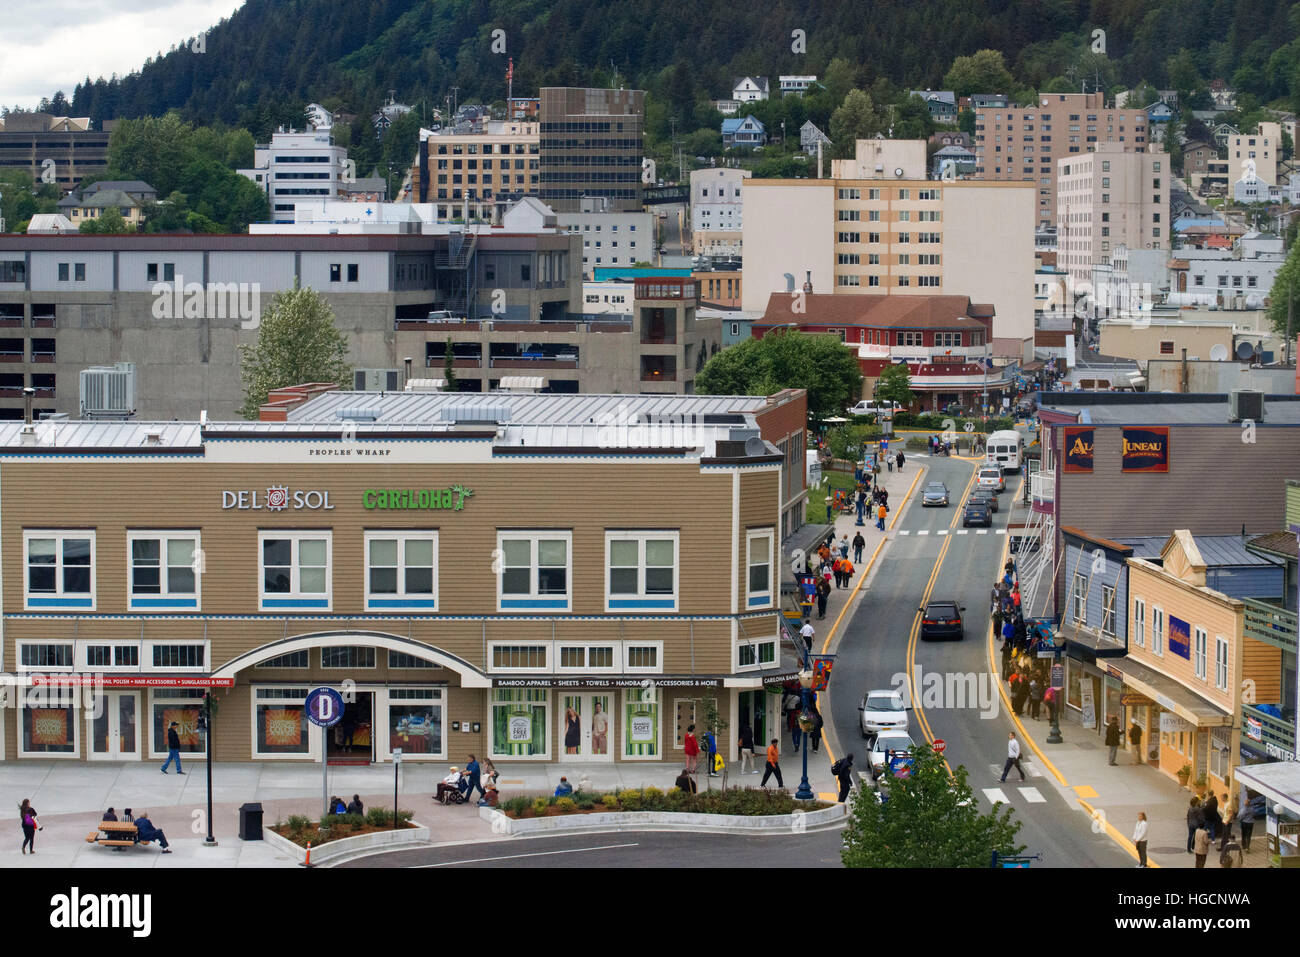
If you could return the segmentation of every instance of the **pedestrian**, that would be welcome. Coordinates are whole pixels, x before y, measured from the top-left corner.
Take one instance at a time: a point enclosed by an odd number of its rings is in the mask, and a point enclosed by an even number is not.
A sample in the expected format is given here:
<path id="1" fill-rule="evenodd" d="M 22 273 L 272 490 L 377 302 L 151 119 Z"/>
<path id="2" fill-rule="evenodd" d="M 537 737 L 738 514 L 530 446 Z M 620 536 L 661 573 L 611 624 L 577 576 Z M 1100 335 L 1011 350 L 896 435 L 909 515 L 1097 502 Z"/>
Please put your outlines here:
<path id="1" fill-rule="evenodd" d="M 856 498 L 856 520 L 855 525 L 860 526 L 864 526 L 864 520 L 867 498 L 865 490 L 860 486 Z"/>
<path id="2" fill-rule="evenodd" d="M 829 495 L 825 497 L 826 515 L 826 525 L 833 525 L 833 497 Z"/>
<path id="3" fill-rule="evenodd" d="M 839 544 L 840 558 L 847 559 L 850 547 L 850 543 L 847 535 L 845 532 Z"/>
<path id="4" fill-rule="evenodd" d="M 1058 688 L 1050 687 L 1044 693 L 1044 703 L 1047 705 L 1049 721 L 1055 726 L 1057 718 Z"/>
<path id="5" fill-rule="evenodd" d="M 681 791 L 687 793 L 697 793 L 697 785 L 691 778 L 687 772 L 683 770 L 675 780 L 675 786 Z"/>
<path id="6" fill-rule="evenodd" d="M 1190 800 L 1186 818 L 1188 832 L 1187 847 L 1187 853 L 1193 853 L 1195 836 L 1198 829 L 1202 827 L 1204 820 L 1203 811 L 1200 806 L 1200 801 L 1198 797 L 1193 796 Z"/>
<path id="7" fill-rule="evenodd" d="M 122 822 L 127 823 L 134 823 L 135 818 L 134 817 L 131 808 L 126 808 L 123 813 Z"/>
<path id="8" fill-rule="evenodd" d="M 1044 693 L 1043 684 L 1038 674 L 1036 672 L 1030 679 L 1028 687 L 1028 696 L 1030 715 L 1033 720 L 1040 720 L 1040 711 Z"/>
<path id="9" fill-rule="evenodd" d="M 1220 811 L 1221 819 L 1221 835 L 1219 849 L 1222 854 L 1232 837 L 1233 824 L 1237 817 L 1237 809 L 1236 798 L 1229 792 L 1224 792 Z"/>
<path id="10" fill-rule="evenodd" d="M 825 619 L 827 601 L 831 590 L 829 585 L 823 578 L 818 577 L 815 589 L 815 593 L 817 601 L 818 615 L 818 620 Z"/>
<path id="11" fill-rule="evenodd" d="M 36 809 L 30 803 L 30 799 L 24 799 L 19 807 L 21 828 L 24 835 L 22 846 L 22 853 L 29 853 L 34 854 L 34 836 L 36 831 L 43 829 L 39 823 Z"/>
<path id="12" fill-rule="evenodd" d="M 486 797 L 486 791 L 483 787 L 481 781 L 481 767 L 474 754 L 468 754 L 469 760 L 465 769 L 468 780 L 468 789 L 466 793 L 468 797 L 472 799 L 475 789 L 479 791 L 480 797 Z"/>
<path id="13" fill-rule="evenodd" d="M 446 804 L 449 800 L 448 795 L 459 790 L 459 784 L 461 780 L 461 773 L 457 766 L 451 766 L 449 772 L 437 785 L 434 799 Z"/>
<path id="14" fill-rule="evenodd" d="M 158 841 L 163 854 L 168 854 L 172 853 L 169 847 L 168 842 L 163 831 L 153 825 L 146 812 L 142 811 L 136 818 L 136 841 L 141 842 L 147 842 Z"/>
<path id="15" fill-rule="evenodd" d="M 1004 640 L 1002 647 L 1002 666 L 1001 673 L 1003 680 L 1009 679 L 1011 674 L 1011 668 L 1014 650 L 1010 640 Z"/>
<path id="16" fill-rule="evenodd" d="M 850 559 L 845 558 L 842 562 L 841 568 L 846 588 L 850 587 L 852 574 L 855 570 L 853 563 Z"/>
<path id="17" fill-rule="evenodd" d="M 853 560 L 855 564 L 861 564 L 862 557 L 866 542 L 862 534 L 858 532 L 852 542 L 853 550 Z M 858 524 L 862 524 L 860 521 Z"/>
<path id="18" fill-rule="evenodd" d="M 1117 717 L 1112 715 L 1109 720 L 1106 730 L 1104 743 L 1108 750 L 1108 765 L 1113 766 L 1117 765 L 1116 756 L 1118 748 L 1122 743 L 1122 736 Z"/>
<path id="19" fill-rule="evenodd" d="M 905 454 L 900 450 L 896 456 L 896 462 L 898 471 L 902 473 L 905 461 Z"/>
<path id="20" fill-rule="evenodd" d="M 686 769 L 688 773 L 695 774 L 697 762 L 700 750 L 698 742 L 694 733 L 696 725 L 692 724 L 688 726 L 686 734 L 684 738 L 684 747 L 686 762 Z"/>
<path id="21" fill-rule="evenodd" d="M 792 736 L 792 744 L 793 750 L 798 753 L 802 739 L 802 730 L 798 722 L 799 707 L 795 707 L 788 711 L 788 726 Z"/>
<path id="22" fill-rule="evenodd" d="M 364 816 L 365 812 L 363 803 L 360 799 L 358 794 L 354 794 L 352 800 L 347 807 L 347 814 L 352 815 Z"/>
<path id="23" fill-rule="evenodd" d="M 814 754 L 819 752 L 824 721 L 819 711 L 814 704 L 811 709 L 813 717 L 813 728 L 809 733 Z"/>
<path id="24" fill-rule="evenodd" d="M 1136 762 L 1141 765 L 1143 762 L 1141 750 L 1142 728 L 1136 721 L 1133 721 L 1129 730 L 1128 737 L 1134 753 Z"/>
<path id="25" fill-rule="evenodd" d="M 1144 812 L 1139 812 L 1132 839 L 1138 852 L 1139 862 L 1136 867 L 1147 868 L 1147 847 L 1148 821 Z"/>
<path id="26" fill-rule="evenodd" d="M 1211 791 L 1202 806 L 1204 813 L 1205 825 L 1212 841 L 1217 838 L 1220 825 L 1222 821 L 1219 810 L 1218 797 Z"/>
<path id="27" fill-rule="evenodd" d="M 572 795 L 573 791 L 572 784 L 567 780 L 567 776 L 562 776 L 554 792 L 554 797 L 564 797 Z"/>
<path id="28" fill-rule="evenodd" d="M 707 765 L 709 777 L 717 777 L 718 775 L 716 768 L 717 762 L 717 745 L 715 733 L 711 729 L 705 732 L 705 740 L 708 765 Z"/>
<path id="29" fill-rule="evenodd" d="M 767 757 L 765 771 L 760 783 L 760 787 L 765 787 L 770 776 L 775 775 L 779 787 L 784 788 L 782 774 L 779 765 L 779 756 L 778 739 L 773 738 L 770 743 L 766 753 Z"/>
<path id="30" fill-rule="evenodd" d="M 741 762 L 740 773 L 758 773 L 754 767 L 756 756 L 754 746 L 753 731 L 748 721 L 743 718 L 739 729 L 738 744 L 738 750 Z M 744 770 L 748 767 L 749 771 Z"/>
<path id="31" fill-rule="evenodd" d="M 888 509 L 888 502 L 889 494 L 887 488 L 882 487 L 880 490 L 880 502 Z"/>
<path id="32" fill-rule="evenodd" d="M 800 634 L 803 638 L 807 652 L 811 653 L 813 642 L 815 635 L 815 630 L 810 621 L 805 621 L 800 630 Z"/>
<path id="33" fill-rule="evenodd" d="M 830 553 L 829 546 L 823 541 L 816 550 L 819 558 L 819 565 L 828 562 L 830 559 Z"/>
<path id="34" fill-rule="evenodd" d="M 180 756 L 180 745 L 179 736 L 177 731 L 178 725 L 177 721 L 172 721 L 169 726 L 167 732 L 168 757 L 161 769 L 165 775 L 170 764 L 175 761 L 177 775 L 183 773 Z"/>
<path id="35" fill-rule="evenodd" d="M 842 563 L 842 559 L 837 555 L 832 562 L 832 571 L 835 582 L 835 587 L 837 590 L 843 588 Z"/>
<path id="36" fill-rule="evenodd" d="M 878 506 L 877 513 L 877 528 L 883 532 L 885 529 L 885 520 L 887 512 L 887 507 L 883 502 Z"/>
<path id="37" fill-rule="evenodd" d="M 1243 852 L 1249 852 L 1254 824 L 1258 818 L 1264 815 L 1266 811 L 1266 800 L 1264 796 L 1246 789 L 1243 806 L 1238 817 L 1241 825 L 1242 841 Z"/>
<path id="38" fill-rule="evenodd" d="M 1007 750 L 1007 757 L 1000 780 L 1004 783 L 1009 772 L 1013 766 L 1019 771 L 1022 781 L 1027 780 L 1021 764 L 1021 756 L 1020 747 L 1014 732 L 1010 731 Z"/>
<path id="39" fill-rule="evenodd" d="M 1204 868 L 1211 842 L 1210 830 L 1203 824 L 1194 831 L 1194 851 L 1196 868 Z"/>
<path id="40" fill-rule="evenodd" d="M 354 740 L 357 721 L 357 717 L 354 709 L 345 706 L 340 722 L 341 738 L 341 744 L 344 750 L 350 753 L 353 749 Z"/>
<path id="41" fill-rule="evenodd" d="M 110 806 L 103 815 L 101 820 L 104 822 L 117 822 L 118 818 L 114 808 Z"/>
<path id="42" fill-rule="evenodd" d="M 852 782 L 852 769 L 854 757 L 851 752 L 831 766 L 831 773 L 837 778 L 840 787 L 838 797 L 838 803 L 844 803 L 851 788 Z"/>

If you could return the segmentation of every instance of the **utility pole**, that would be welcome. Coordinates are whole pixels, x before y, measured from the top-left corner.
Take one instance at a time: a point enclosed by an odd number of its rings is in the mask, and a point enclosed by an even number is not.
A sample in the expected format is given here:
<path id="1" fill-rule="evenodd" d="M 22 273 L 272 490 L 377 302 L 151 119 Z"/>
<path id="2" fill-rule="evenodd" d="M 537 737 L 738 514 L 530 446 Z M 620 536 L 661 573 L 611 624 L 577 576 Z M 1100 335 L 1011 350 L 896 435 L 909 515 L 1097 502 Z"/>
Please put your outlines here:
<path id="1" fill-rule="evenodd" d="M 1294 282 L 1288 284 L 1288 299 L 1287 322 L 1286 334 L 1284 346 L 1284 354 L 1286 357 L 1286 362 L 1289 366 L 1291 359 L 1291 345 L 1293 333 Z"/>

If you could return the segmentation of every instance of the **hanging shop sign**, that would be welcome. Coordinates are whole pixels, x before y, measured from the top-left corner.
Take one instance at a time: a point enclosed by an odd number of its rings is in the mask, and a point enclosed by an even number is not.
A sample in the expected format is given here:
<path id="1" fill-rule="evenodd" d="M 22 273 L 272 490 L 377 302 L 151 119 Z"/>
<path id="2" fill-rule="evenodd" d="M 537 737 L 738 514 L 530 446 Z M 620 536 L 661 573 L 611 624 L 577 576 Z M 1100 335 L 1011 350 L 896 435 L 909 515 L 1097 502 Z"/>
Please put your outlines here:
<path id="1" fill-rule="evenodd" d="M 473 490 L 458 484 L 449 488 L 437 489 L 367 489 L 362 494 L 362 503 L 367 510 L 462 510 L 466 499 L 473 496 Z"/>
<path id="2" fill-rule="evenodd" d="M 314 489 L 308 490 L 296 489 L 292 490 L 284 486 L 267 487 L 263 495 L 259 490 L 222 490 L 222 509 L 279 511 L 288 510 L 333 510 L 329 491 Z"/>
<path id="3" fill-rule="evenodd" d="M 1061 467 L 1064 473 L 1089 473 L 1093 472 L 1094 456 L 1094 429 L 1090 427 L 1066 426 L 1063 430 L 1064 459 Z"/>
<path id="4" fill-rule="evenodd" d="M 609 689 L 628 688 L 643 688 L 651 685 L 658 688 L 697 688 L 722 686 L 722 678 L 692 678 L 634 677 L 620 678 L 558 677 L 492 678 L 494 688 L 547 688 L 560 689 L 583 688 Z"/>
<path id="5" fill-rule="evenodd" d="M 1165 473 L 1169 471 L 1169 427 L 1127 427 L 1122 429 L 1121 439 L 1122 443 L 1121 455 L 1122 471 L 1126 473 L 1148 472 Z"/>

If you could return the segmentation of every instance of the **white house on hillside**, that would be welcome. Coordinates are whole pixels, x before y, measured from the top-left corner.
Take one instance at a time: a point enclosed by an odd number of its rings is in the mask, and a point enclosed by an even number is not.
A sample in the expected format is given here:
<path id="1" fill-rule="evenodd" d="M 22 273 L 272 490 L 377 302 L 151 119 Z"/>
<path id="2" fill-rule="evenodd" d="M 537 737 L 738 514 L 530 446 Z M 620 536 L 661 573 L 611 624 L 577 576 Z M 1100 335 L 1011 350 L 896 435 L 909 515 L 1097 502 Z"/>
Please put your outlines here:
<path id="1" fill-rule="evenodd" d="M 748 76 L 738 79 L 734 85 L 732 98 L 741 102 L 749 102 L 769 99 L 769 80 L 765 77 L 757 77 Z"/>

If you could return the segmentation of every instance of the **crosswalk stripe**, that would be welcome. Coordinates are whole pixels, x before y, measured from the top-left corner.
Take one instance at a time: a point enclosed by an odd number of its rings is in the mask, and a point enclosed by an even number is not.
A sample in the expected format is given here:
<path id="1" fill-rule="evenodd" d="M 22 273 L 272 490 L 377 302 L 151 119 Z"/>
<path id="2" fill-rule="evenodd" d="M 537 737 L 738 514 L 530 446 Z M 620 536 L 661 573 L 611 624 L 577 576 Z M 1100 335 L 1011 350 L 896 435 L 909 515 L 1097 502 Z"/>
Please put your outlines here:
<path id="1" fill-rule="evenodd" d="M 956 535 L 966 535 L 969 533 L 969 529 L 961 529 L 956 531 Z"/>
<path id="2" fill-rule="evenodd" d="M 943 530 L 939 530 L 937 531 L 937 535 L 941 536 L 945 536 L 948 534 L 948 530 L 944 529 Z"/>
<path id="3" fill-rule="evenodd" d="M 1007 534 L 1007 530 L 1005 529 L 997 529 L 996 532 L 997 535 L 1005 535 Z"/>
<path id="4" fill-rule="evenodd" d="M 977 529 L 975 533 L 977 535 L 987 535 L 989 530 L 986 528 L 984 529 Z"/>
<path id="5" fill-rule="evenodd" d="M 1034 804 L 1039 803 L 1046 803 L 1046 799 L 1039 791 L 1036 787 L 1020 787 L 1018 790 L 1028 803 Z"/>
<path id="6" fill-rule="evenodd" d="M 903 536 L 911 535 L 910 530 L 899 530 L 897 535 Z"/>
<path id="7" fill-rule="evenodd" d="M 922 529 L 917 531 L 918 536 L 923 536 L 928 535 L 930 530 L 926 529 Z"/>
<path id="8" fill-rule="evenodd" d="M 997 803 L 1008 804 L 1010 803 L 1005 793 L 1000 788 L 986 788 L 981 791 L 990 803 L 996 804 Z"/>

